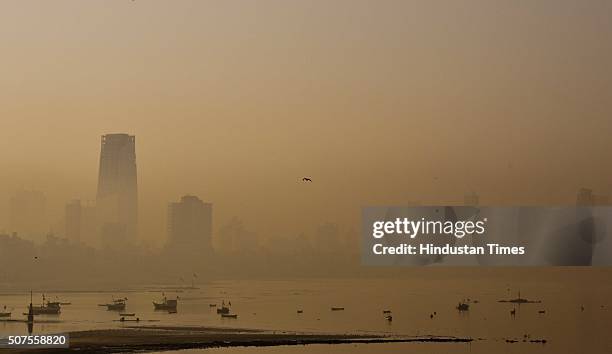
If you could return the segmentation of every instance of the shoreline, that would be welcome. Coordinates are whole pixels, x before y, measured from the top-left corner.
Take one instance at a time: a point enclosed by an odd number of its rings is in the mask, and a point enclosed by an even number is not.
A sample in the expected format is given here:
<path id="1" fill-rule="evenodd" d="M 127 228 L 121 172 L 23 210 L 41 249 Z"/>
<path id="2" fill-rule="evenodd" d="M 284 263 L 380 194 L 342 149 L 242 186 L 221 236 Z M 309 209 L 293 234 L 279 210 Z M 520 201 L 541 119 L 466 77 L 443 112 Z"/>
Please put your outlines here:
<path id="1" fill-rule="evenodd" d="M 242 329 L 203 327 L 179 327 L 133 326 L 128 328 L 118 329 L 96 330 L 69 332 L 70 340 L 70 349 L 45 348 L 35 349 L 5 349 L 5 353 L 55 353 L 69 351 L 76 351 L 90 353 L 102 353 L 164 351 L 187 349 L 199 349 L 229 347 L 258 347 L 292 345 L 325 344 L 355 344 L 428 342 L 451 343 L 464 343 L 473 342 L 472 338 L 441 336 L 391 336 L 379 335 L 300 333 L 276 332 L 253 329 Z"/>

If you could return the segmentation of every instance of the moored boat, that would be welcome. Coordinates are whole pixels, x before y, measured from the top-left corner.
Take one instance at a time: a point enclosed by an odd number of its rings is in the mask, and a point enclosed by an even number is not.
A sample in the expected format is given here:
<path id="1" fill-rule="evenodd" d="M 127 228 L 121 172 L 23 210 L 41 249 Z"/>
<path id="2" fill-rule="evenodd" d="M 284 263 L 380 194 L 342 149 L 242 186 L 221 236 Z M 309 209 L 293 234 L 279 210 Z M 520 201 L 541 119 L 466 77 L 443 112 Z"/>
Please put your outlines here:
<path id="1" fill-rule="evenodd" d="M 162 301 L 163 302 L 153 302 L 153 303 L 155 310 L 159 310 L 176 311 L 178 303 L 178 298 L 174 299 L 167 299 L 165 295 L 164 294 Z"/>
<path id="2" fill-rule="evenodd" d="M 43 300 L 41 305 L 39 306 L 32 306 L 32 314 L 35 315 L 55 315 L 60 314 L 61 310 L 61 305 L 57 302 L 51 302 L 47 300 L 46 299 L 44 293 L 42 296 Z"/>
<path id="3" fill-rule="evenodd" d="M 220 315 L 229 314 L 230 310 L 230 308 L 226 306 L 222 306 L 221 308 L 217 308 L 217 314 L 222 314 Z"/>
<path id="4" fill-rule="evenodd" d="M 113 299 L 112 302 L 105 305 L 109 311 L 120 311 L 125 310 L 127 298 L 122 298 L 118 299 Z"/>
<path id="5" fill-rule="evenodd" d="M 456 309 L 461 312 L 470 310 L 469 309 L 469 304 L 466 302 L 461 302 L 457 305 Z"/>

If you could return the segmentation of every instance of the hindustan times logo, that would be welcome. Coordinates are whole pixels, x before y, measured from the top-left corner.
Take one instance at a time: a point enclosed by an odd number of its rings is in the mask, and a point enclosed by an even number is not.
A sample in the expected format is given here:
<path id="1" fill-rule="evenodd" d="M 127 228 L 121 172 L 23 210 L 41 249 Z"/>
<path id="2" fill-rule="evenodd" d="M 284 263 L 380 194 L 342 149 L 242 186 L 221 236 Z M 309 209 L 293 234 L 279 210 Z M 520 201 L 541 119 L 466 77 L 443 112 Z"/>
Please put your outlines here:
<path id="1" fill-rule="evenodd" d="M 372 235 L 376 240 L 388 235 L 405 235 L 413 239 L 420 235 L 442 235 L 453 236 L 457 238 L 462 238 L 467 235 L 483 235 L 486 231 L 485 226 L 488 218 L 476 221 L 443 221 L 425 220 L 425 217 L 420 220 L 410 220 L 407 218 L 396 218 L 396 221 L 375 221 L 372 225 Z"/>

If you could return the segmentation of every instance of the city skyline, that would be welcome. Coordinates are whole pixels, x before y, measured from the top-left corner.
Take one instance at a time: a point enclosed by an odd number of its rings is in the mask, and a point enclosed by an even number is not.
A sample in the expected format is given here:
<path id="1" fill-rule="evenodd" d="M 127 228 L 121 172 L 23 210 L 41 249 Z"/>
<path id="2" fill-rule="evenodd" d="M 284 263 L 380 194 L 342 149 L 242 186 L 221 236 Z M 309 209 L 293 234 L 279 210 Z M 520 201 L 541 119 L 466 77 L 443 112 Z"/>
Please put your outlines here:
<path id="1" fill-rule="evenodd" d="M 401 205 L 412 200 L 435 205 L 460 200 L 466 192 L 476 190 L 485 205 L 573 204 L 577 189 L 587 187 L 604 194 L 612 192 L 609 133 L 612 129 L 610 91 L 612 52 L 609 2 L 544 1 L 519 5 L 479 0 L 466 6 L 453 2 L 389 2 L 384 5 L 360 0 L 318 4 L 272 1 L 256 4 L 153 0 L 105 2 L 63 1 L 7 4 L 0 16 L 0 39 L 7 44 L 2 74 L 0 114 L 6 133 L 0 141 L 1 180 L 0 199 L 6 201 L 18 189 L 45 191 L 49 223 L 57 224 L 69 199 L 95 200 L 100 135 L 121 131 L 138 137 L 139 234 L 160 245 L 166 239 L 166 204 L 182 195 L 193 194 L 214 202 L 221 225 L 236 216 L 258 234 L 275 236 L 314 231 L 318 225 L 331 220 L 347 227 L 359 223 L 360 207 L 371 205 Z M 0 203 L 0 229 L 9 229 L 8 203 Z M 298 183 L 304 175 L 314 178 L 310 185 Z"/>
<path id="2" fill-rule="evenodd" d="M 0 345 L 21 352 L 53 345 L 75 352 L 139 352 L 310 353 L 449 352 L 608 353 L 612 347 L 608 324 L 612 324 L 612 237 L 612 0 L 467 0 L 335 0 L 331 1 L 241 0 L 33 0 L 0 2 L 0 123 Z"/>

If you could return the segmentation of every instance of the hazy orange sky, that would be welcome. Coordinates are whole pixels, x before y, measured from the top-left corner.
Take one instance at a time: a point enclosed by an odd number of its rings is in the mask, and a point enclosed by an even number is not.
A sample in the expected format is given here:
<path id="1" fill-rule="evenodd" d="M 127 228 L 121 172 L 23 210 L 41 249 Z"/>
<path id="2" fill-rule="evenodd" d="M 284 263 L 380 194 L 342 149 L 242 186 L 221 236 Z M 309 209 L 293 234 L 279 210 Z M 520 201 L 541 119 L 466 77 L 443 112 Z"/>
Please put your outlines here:
<path id="1" fill-rule="evenodd" d="M 281 235 L 309 231 L 324 220 L 358 228 L 360 206 L 411 202 L 436 203 L 461 201 L 465 191 L 478 191 L 484 204 L 571 203 L 579 187 L 588 186 L 599 192 L 612 192 L 612 1 L 179 1 L 3 1 L 0 5 L 0 128 L 0 230 L 7 228 L 7 202 L 12 193 L 21 188 L 41 190 L 47 194 L 51 222 L 61 219 L 64 203 L 72 198 L 95 199 L 100 135 L 115 132 L 136 134 L 142 237 L 159 243 L 165 238 L 166 204 L 189 192 L 213 203 L 215 229 L 235 215 L 261 235 Z M 299 183 L 301 176 L 312 176 L 313 184 Z"/>

